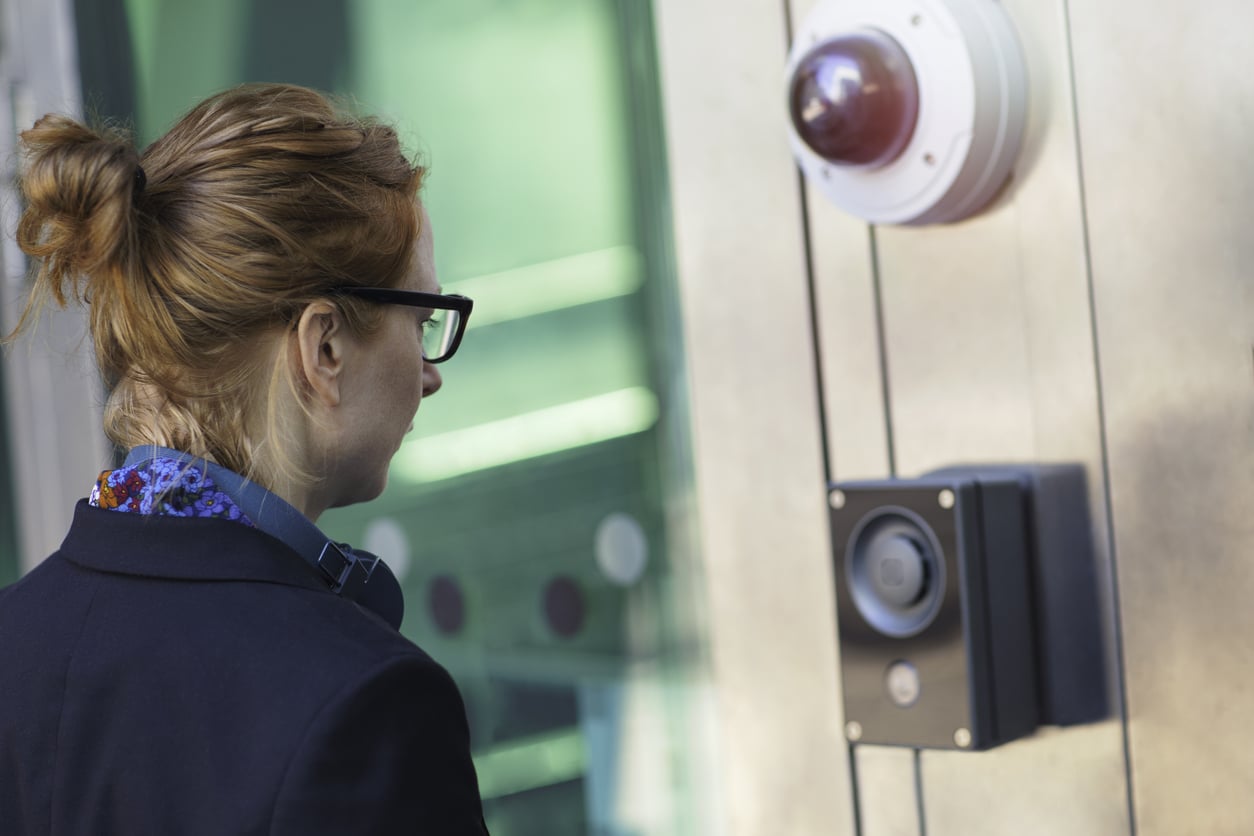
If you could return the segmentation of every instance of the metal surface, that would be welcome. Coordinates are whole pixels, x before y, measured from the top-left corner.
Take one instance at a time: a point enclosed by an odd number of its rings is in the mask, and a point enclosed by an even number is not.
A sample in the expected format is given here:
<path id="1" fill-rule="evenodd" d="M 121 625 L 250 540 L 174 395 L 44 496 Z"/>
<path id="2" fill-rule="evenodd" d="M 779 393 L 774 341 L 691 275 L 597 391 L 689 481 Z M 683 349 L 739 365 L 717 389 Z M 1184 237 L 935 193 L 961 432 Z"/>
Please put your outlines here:
<path id="1" fill-rule="evenodd" d="M 861 816 L 859 836 L 923 836 L 915 790 L 914 775 L 915 753 L 911 749 L 874 746 L 857 746 L 855 750 Z"/>
<path id="2" fill-rule="evenodd" d="M 921 779 L 927 834 L 980 834 L 984 836 L 1057 836 L 1075 834 L 1122 836 L 1129 833 L 1126 799 L 1112 773 L 1123 774 L 1121 726 L 1114 722 L 1064 729 L 1046 728 L 1029 737 L 989 752 L 927 752 L 923 754 Z M 1008 802 L 999 800 L 1004 793 L 1013 796 Z M 1085 780 L 1096 782 L 1092 787 L 1082 784 Z"/>
<path id="3" fill-rule="evenodd" d="M 680 291 L 689 371 L 696 491 L 721 756 L 721 798 L 725 819 L 716 833 L 852 834 L 851 792 L 837 683 L 835 622 L 827 540 L 823 458 L 798 181 L 787 146 L 782 71 L 787 39 L 781 7 L 769 3 L 738 7 L 733 14 L 718 0 L 656 4 Z"/>
<path id="4" fill-rule="evenodd" d="M 97 472 L 107 463 L 107 448 L 101 426 L 101 387 L 90 352 L 82 310 L 64 311 L 51 311 L 21 341 L 4 352 L 6 394 L 13 464 L 23 487 L 14 493 L 18 504 L 19 548 L 23 568 L 27 570 L 61 544 L 77 499 L 86 495 Z M 24 296 L 26 262 L 12 239 L 20 205 L 14 190 L 16 134 L 48 111 L 77 114 L 80 108 L 70 0 L 4 0 L 2 7 L 4 24 L 0 55 L 0 157 L 6 163 L 0 183 L 0 224 L 4 228 L 2 298 L 0 302 L 0 326 L 6 334 L 16 322 Z"/>
<path id="5" fill-rule="evenodd" d="M 1106 422 L 1115 552 L 1119 568 L 1134 805 L 1139 836 L 1234 835 L 1254 832 L 1250 787 L 1254 769 L 1249 703 L 1254 687 L 1254 576 L 1250 564 L 1254 550 L 1254 404 L 1251 350 L 1254 339 L 1254 240 L 1248 228 L 1254 209 L 1248 159 L 1254 127 L 1254 55 L 1248 46 L 1254 8 L 1233 0 L 1147 7 L 1124 0 L 1071 4 L 1079 121 L 1091 244 L 1094 299 Z"/>
<path id="6" fill-rule="evenodd" d="M 811 262 L 829 478 L 916 475 L 939 465 L 976 461 L 1068 462 L 1082 465 L 1087 475 L 1111 716 L 1102 722 L 1049 729 L 989 753 L 923 752 L 854 747 L 862 834 L 1080 834 L 1242 834 L 1254 831 L 1248 788 L 1254 764 L 1243 699 L 1254 687 L 1250 573 L 1254 414 L 1250 367 L 1254 309 L 1248 266 L 1254 254 L 1247 226 L 1254 200 L 1244 169 L 1254 94 L 1244 34 L 1254 13 L 1233 1 L 1149 11 L 1126 0 L 1084 6 L 1006 0 L 1023 43 L 1031 86 L 1028 128 L 1015 177 L 990 212 L 962 225 L 922 230 L 868 228 L 820 200 L 805 196 L 806 241 Z M 760 398 L 735 403 L 736 375 L 748 370 L 738 352 L 717 380 L 711 326 L 708 295 L 693 289 L 692 276 L 714 266 L 734 276 L 740 263 L 718 248 L 750 234 L 764 238 L 770 289 L 785 287 L 798 265 L 783 228 L 794 221 L 772 146 L 758 131 L 783 109 L 760 90 L 774 20 L 762 13 L 728 22 L 717 8 L 663 9 L 673 33 L 665 70 L 674 93 L 676 65 L 719 67 L 719 80 L 671 102 L 670 121 L 686 305 L 692 354 L 703 522 L 715 610 L 754 599 L 749 572 L 718 567 L 726 552 L 737 564 L 748 519 L 710 514 L 720 500 L 740 500 L 731 466 L 710 461 L 732 450 L 731 425 Z M 797 827 L 800 814 L 767 820 L 779 784 L 749 785 L 757 764 L 728 767 L 727 795 L 736 832 L 846 832 L 838 826 Z M 758 661 L 725 613 L 712 618 L 721 700 L 755 706 L 760 686 L 742 678 Z M 797 734 L 790 718 L 751 738 L 732 714 L 721 727 L 731 755 L 752 757 Z M 774 378 L 768 391 L 781 418 L 797 414 L 795 394 Z M 720 177 L 750 184 L 754 198 L 736 202 Z M 789 611 L 778 635 L 794 637 L 798 616 Z M 752 167 L 730 156 L 758 143 Z M 794 20 L 809 10 L 806 0 L 785 4 Z M 793 309 L 792 329 L 807 321 Z"/>
<path id="7" fill-rule="evenodd" d="M 1077 462 L 1088 470 L 1099 542 L 1105 542 L 1103 463 L 1078 170 L 1074 138 L 1066 33 L 1060 4 L 1006 3 L 1023 41 L 1032 86 L 1025 146 L 1014 180 L 989 212 L 961 225 L 923 229 L 880 228 L 876 232 L 891 437 L 898 473 L 912 476 L 944 464 L 999 461 Z M 928 836 L 1037 832 L 1105 836 L 1129 833 L 1121 724 L 1117 718 L 1096 725 L 1044 732 L 1008 747 L 984 753 L 921 753 L 924 824 Z M 1098 556 L 1108 639 L 1112 688 L 1118 687 L 1109 556 L 1103 548 Z M 911 791 L 913 776 L 901 771 L 881 778 L 894 786 L 874 792 L 897 798 Z M 865 778 L 860 773 L 864 824 L 878 815 Z M 1069 799 L 1065 816 L 1058 811 L 1058 797 Z"/>

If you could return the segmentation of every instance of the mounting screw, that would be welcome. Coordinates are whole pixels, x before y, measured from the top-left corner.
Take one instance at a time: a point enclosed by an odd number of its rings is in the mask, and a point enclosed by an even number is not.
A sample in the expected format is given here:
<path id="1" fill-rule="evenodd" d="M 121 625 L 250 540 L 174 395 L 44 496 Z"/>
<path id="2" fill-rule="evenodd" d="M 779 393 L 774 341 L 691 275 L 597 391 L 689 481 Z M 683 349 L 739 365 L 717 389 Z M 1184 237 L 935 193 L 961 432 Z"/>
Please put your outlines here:
<path id="1" fill-rule="evenodd" d="M 938 495 L 938 502 L 941 508 L 948 510 L 953 508 L 955 503 L 955 497 L 954 492 L 948 489 L 943 489 Z"/>
<path id="2" fill-rule="evenodd" d="M 835 490 L 829 494 L 829 503 L 832 508 L 837 510 L 844 509 L 846 502 L 846 497 L 843 491 Z"/>
<path id="3" fill-rule="evenodd" d="M 963 727 L 959 727 L 954 733 L 953 738 L 956 745 L 961 748 L 970 748 L 972 741 L 971 731 Z"/>
<path id="4" fill-rule="evenodd" d="M 846 724 L 845 730 L 847 738 L 851 741 L 855 742 L 861 739 L 863 732 L 861 724 L 855 721 L 851 721 Z"/>

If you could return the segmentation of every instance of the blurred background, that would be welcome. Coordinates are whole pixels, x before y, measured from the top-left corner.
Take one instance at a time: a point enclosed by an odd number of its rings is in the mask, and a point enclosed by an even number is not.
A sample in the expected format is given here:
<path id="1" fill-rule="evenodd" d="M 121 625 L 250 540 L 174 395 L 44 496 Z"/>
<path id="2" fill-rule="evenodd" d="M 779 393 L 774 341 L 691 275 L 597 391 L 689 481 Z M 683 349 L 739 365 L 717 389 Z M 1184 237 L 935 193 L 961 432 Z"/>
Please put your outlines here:
<path id="1" fill-rule="evenodd" d="M 408 596 L 404 631 L 450 669 L 465 695 L 488 823 L 495 834 L 812 836 L 1245 836 L 1253 831 L 1254 572 L 1254 439 L 1251 137 L 1254 133 L 1253 7 L 1243 2 L 999 0 L 1021 44 L 1028 80 L 1026 126 L 1013 174 L 984 211 L 959 223 L 925 226 L 870 225 L 839 210 L 799 174 L 788 146 L 785 64 L 794 33 L 821 0 L 304 0 L 0 0 L 0 222 L 10 231 L 21 206 L 14 189 L 16 132 L 47 111 L 93 114 L 132 126 L 142 146 L 205 95 L 243 81 L 288 81 L 327 89 L 396 125 L 407 148 L 431 168 L 426 189 L 442 286 L 476 299 L 469 331 L 438 396 L 425 402 L 378 502 L 325 515 L 328 532 L 386 556 Z M 827 486 L 834 481 L 912 477 L 946 465 L 977 462 L 1079 465 L 1085 475 L 1094 564 L 1081 596 L 1098 599 L 1109 712 L 1097 721 L 1053 726 L 987 752 L 856 744 L 843 716 L 842 683 Z M 58 547 L 76 502 L 114 455 L 100 433 L 101 390 L 77 311 L 47 316 L 36 335 L 0 355 L 0 583 L 15 578 Z M 11 327 L 26 289 L 24 260 L 7 236 L 1 246 L 0 324 Z M 990 7 L 995 0 L 874 0 L 919 27 L 944 4 Z"/>

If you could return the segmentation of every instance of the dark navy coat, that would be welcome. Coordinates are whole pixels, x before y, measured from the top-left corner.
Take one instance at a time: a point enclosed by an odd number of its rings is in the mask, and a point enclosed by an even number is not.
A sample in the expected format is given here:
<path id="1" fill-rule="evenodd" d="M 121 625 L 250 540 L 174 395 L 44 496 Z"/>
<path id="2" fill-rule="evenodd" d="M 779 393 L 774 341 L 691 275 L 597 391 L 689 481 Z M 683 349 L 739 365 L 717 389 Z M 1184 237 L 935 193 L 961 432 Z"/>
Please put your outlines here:
<path id="1" fill-rule="evenodd" d="M 370 611 L 330 593 L 303 560 L 277 539 L 234 521 L 137 515 L 101 510 L 82 502 L 62 548 L 18 583 L 0 592 L 0 834 L 7 836 L 216 836 L 252 834 L 485 834 L 463 703 L 447 672 Z"/>

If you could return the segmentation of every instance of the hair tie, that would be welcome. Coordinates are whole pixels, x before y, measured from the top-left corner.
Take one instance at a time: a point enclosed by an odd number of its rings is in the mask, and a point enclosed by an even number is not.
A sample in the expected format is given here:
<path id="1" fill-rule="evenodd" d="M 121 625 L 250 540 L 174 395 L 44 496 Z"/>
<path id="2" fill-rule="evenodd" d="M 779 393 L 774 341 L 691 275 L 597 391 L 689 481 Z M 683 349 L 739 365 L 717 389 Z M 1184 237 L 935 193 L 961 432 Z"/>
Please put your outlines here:
<path id="1" fill-rule="evenodd" d="M 147 181 L 147 177 L 142 165 L 138 165 L 135 171 L 134 180 L 133 199 L 136 200 L 141 196 L 146 186 Z"/>

